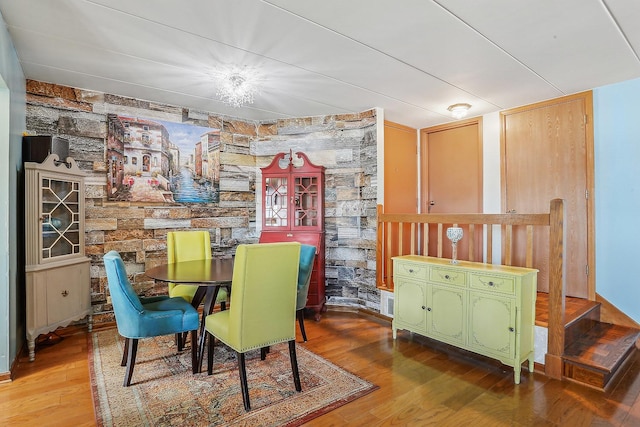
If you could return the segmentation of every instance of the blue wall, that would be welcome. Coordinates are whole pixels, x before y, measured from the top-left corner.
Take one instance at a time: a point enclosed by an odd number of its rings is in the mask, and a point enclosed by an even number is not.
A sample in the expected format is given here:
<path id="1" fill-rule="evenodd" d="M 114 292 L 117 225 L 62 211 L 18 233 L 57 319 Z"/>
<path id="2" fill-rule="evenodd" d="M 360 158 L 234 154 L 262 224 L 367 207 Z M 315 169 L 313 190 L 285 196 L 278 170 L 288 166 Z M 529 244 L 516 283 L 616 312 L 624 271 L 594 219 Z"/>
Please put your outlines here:
<path id="1" fill-rule="evenodd" d="M 24 310 L 18 302 L 18 297 L 17 236 L 17 187 L 18 171 L 21 167 L 21 136 L 26 127 L 26 82 L 13 45 L 1 15 L 0 16 L 0 375 L 6 374 L 16 357 L 25 339 L 24 322 L 20 317 Z"/>
<path id="2" fill-rule="evenodd" d="M 594 101 L 595 198 L 596 254 L 596 292 L 640 324 L 640 275 L 636 274 L 634 268 L 640 265 L 640 79 L 629 81 L 593 89 Z"/>

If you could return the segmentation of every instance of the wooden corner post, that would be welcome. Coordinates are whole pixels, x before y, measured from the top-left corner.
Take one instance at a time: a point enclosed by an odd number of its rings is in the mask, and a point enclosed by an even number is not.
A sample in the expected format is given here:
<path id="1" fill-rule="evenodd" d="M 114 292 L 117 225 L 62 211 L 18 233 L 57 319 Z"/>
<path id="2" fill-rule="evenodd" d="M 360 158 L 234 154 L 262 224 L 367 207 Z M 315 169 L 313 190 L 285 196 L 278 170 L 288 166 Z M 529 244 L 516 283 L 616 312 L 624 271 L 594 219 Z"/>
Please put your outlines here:
<path id="1" fill-rule="evenodd" d="M 565 209 L 563 199 L 553 199 L 550 206 L 549 275 L 549 313 L 548 336 L 548 347 L 545 359 L 545 375 L 555 379 L 562 379 L 563 364 L 562 357 L 564 352 L 565 340 L 564 330 L 565 324 L 565 303 L 566 281 L 564 258 L 565 251 L 566 231 L 564 225 Z"/>

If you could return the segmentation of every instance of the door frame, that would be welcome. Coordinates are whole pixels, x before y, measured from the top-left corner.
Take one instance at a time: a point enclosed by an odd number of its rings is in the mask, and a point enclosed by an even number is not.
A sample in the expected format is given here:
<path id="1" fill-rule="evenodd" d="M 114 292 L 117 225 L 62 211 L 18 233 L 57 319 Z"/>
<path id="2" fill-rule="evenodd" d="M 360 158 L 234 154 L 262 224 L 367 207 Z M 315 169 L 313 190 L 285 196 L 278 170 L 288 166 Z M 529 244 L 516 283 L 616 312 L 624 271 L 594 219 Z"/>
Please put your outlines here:
<path id="1" fill-rule="evenodd" d="M 587 201 L 587 260 L 588 264 L 587 287 L 587 295 L 589 300 L 595 301 L 596 297 L 595 280 L 595 205 L 595 180 L 593 110 L 593 91 L 587 91 L 507 110 L 500 111 L 500 146 L 501 168 L 501 206 L 507 210 L 506 163 L 506 119 L 509 115 L 583 99 L 585 110 L 584 127 L 585 131 L 586 159 L 586 183 L 588 194 Z"/>

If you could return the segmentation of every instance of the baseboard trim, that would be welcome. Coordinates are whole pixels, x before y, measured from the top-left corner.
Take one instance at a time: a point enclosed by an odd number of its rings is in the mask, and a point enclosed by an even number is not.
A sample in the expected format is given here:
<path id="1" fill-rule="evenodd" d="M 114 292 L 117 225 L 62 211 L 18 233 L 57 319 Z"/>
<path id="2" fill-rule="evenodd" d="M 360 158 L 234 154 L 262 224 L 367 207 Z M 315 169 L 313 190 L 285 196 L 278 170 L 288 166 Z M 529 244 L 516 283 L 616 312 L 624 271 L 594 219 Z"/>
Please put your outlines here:
<path id="1" fill-rule="evenodd" d="M 0 373 L 0 383 L 4 383 L 13 381 L 14 377 L 14 373 L 19 362 L 20 355 L 18 353 L 18 355 L 14 360 L 10 368 L 9 372 L 6 372 Z"/>
<path id="2" fill-rule="evenodd" d="M 640 329 L 640 324 L 639 324 L 599 294 L 596 293 L 596 301 L 601 303 L 600 318 L 602 322 L 615 324 L 617 325 Z"/>
<path id="3" fill-rule="evenodd" d="M 365 308 L 353 306 L 331 305 L 325 305 L 327 311 L 346 312 L 350 312 L 368 315 L 385 321 L 391 323 L 393 319 L 390 317 L 373 310 Z"/>
<path id="4" fill-rule="evenodd" d="M 9 372 L 1 373 L 0 374 L 0 383 L 4 383 L 13 381 L 12 377 L 12 373 L 10 370 Z"/>

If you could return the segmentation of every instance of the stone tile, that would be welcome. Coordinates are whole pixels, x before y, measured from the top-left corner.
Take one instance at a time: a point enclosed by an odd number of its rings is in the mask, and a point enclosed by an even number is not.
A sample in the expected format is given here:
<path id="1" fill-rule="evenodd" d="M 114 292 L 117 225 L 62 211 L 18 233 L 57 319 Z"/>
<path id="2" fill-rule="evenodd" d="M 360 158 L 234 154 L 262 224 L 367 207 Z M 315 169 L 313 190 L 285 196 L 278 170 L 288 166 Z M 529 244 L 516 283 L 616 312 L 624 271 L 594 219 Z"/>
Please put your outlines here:
<path id="1" fill-rule="evenodd" d="M 165 219 L 145 218 L 144 221 L 144 228 L 147 229 L 166 228 L 170 229 L 189 228 L 191 227 L 191 219 Z"/>
<path id="2" fill-rule="evenodd" d="M 89 232 L 99 230 L 116 230 L 118 227 L 118 223 L 117 219 L 113 218 L 103 218 L 93 219 L 87 218 L 85 222 L 85 232 Z"/>

